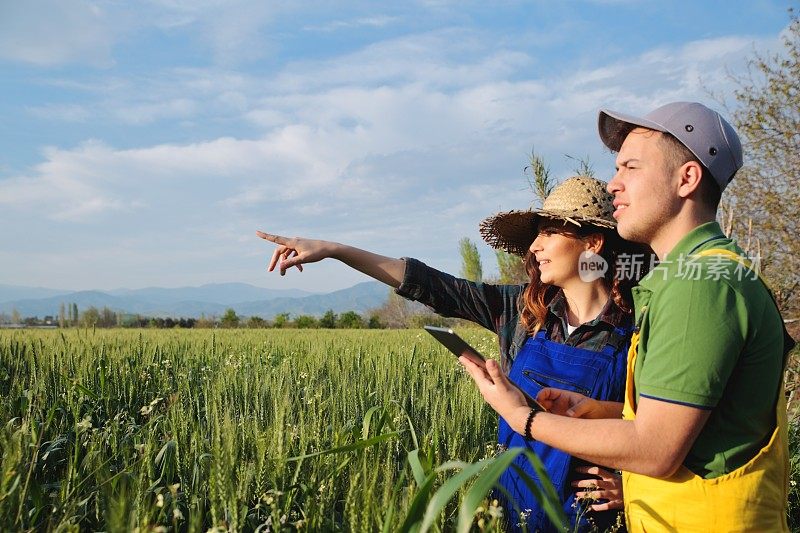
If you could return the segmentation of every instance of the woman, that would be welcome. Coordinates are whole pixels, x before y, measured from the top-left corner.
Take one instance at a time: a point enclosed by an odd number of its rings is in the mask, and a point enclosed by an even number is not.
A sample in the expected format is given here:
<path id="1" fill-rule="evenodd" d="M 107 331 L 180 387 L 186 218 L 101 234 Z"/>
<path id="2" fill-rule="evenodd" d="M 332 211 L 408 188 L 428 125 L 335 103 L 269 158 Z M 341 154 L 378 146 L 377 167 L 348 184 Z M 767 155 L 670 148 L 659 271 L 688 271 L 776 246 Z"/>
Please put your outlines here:
<path id="1" fill-rule="evenodd" d="M 259 237 L 277 244 L 268 268 L 271 272 L 278 265 L 280 272 L 331 257 L 395 288 L 399 295 L 422 302 L 441 315 L 471 320 L 497 333 L 500 347 L 502 367 L 516 384 L 534 398 L 543 387 L 570 389 L 601 400 L 622 401 L 625 381 L 625 359 L 632 327 L 630 288 L 635 282 L 634 276 L 618 276 L 617 261 L 622 254 L 634 253 L 635 249 L 616 235 L 611 194 L 606 192 L 604 183 L 589 177 L 572 177 L 555 188 L 540 210 L 503 212 L 481 222 L 481 234 L 490 245 L 524 257 L 530 281 L 525 285 L 492 285 L 467 281 L 436 270 L 410 258 L 393 259 L 333 242 L 281 237 L 258 232 Z M 564 504 L 564 511 L 574 524 L 580 511 L 575 498 L 590 496 L 597 501 L 589 514 L 601 531 L 616 520 L 616 510 L 622 508 L 621 483 L 616 475 L 513 432 L 501 417 L 498 436 L 500 447 L 526 447 L 538 453 Z M 504 504 L 512 530 L 555 531 L 515 469 L 511 468 L 501 477 Z M 534 473 L 525 456 L 518 457 L 517 466 L 535 479 Z M 578 529 L 589 525 L 583 516 Z M 585 487 L 597 487 L 588 493 Z"/>

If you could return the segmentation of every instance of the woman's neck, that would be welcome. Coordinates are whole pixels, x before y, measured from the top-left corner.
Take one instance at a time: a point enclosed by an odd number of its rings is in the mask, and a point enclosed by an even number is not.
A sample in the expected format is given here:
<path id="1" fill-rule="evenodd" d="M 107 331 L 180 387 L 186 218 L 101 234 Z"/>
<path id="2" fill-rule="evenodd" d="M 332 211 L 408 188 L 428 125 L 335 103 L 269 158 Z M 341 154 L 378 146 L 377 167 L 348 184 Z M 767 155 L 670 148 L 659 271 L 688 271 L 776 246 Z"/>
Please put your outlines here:
<path id="1" fill-rule="evenodd" d="M 609 298 L 610 292 L 602 280 L 598 280 L 591 282 L 578 281 L 562 288 L 567 304 L 567 317 L 569 325 L 576 326 L 591 321 L 599 315 Z"/>

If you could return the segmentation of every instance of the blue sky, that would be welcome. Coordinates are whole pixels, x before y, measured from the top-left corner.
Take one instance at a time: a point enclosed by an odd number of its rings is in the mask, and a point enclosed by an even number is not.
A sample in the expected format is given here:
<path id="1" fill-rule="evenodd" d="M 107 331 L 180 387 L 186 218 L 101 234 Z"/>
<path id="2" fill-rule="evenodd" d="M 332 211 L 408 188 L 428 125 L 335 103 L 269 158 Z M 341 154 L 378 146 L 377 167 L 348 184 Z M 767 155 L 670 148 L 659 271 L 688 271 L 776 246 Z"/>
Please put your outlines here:
<path id="1" fill-rule="evenodd" d="M 601 180 L 612 176 L 613 159 L 596 136 L 596 117 L 599 107 L 642 113 L 671 100 L 700 100 L 718 108 L 707 91 L 729 97 L 733 89 L 726 73 L 743 74 L 745 59 L 757 51 L 779 50 L 780 34 L 788 24 L 787 2 L 606 0 L 462 2 L 434 0 L 398 3 L 309 1 L 276 3 L 259 0 L 157 0 L 137 1 L 36 0 L 0 3 L 0 279 L 0 283 L 74 289 L 195 285 L 236 280 L 267 287 L 330 291 L 366 279 L 331 260 L 281 278 L 263 271 L 272 249 L 253 235 L 256 230 L 337 240 L 393 256 L 415 256 L 444 271 L 459 272 L 458 239 L 466 236 L 480 243 L 486 273 L 495 271 L 492 251 L 479 240 L 477 222 L 499 210 L 528 208 L 533 199 L 522 170 L 532 146 L 545 157 L 558 180 L 570 176 L 576 164 L 564 155 L 589 158 Z"/>

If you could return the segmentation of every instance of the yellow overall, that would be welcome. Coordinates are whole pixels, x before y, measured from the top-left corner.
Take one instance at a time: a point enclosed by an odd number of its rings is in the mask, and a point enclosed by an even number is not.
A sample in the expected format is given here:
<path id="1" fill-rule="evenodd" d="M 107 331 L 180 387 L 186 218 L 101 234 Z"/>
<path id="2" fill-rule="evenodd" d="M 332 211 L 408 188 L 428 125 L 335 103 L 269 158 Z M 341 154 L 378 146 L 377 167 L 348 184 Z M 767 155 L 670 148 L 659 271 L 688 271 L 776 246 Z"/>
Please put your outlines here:
<path id="1" fill-rule="evenodd" d="M 739 531 L 758 532 L 788 532 L 786 505 L 788 494 L 788 447 L 786 401 L 781 384 L 776 405 L 776 427 L 769 441 L 748 463 L 729 473 L 713 479 L 703 479 L 682 466 L 669 478 L 661 479 L 623 471 L 624 506 L 628 530 L 632 532 L 700 532 L 710 533 Z M 633 336 L 628 357 L 626 389 L 623 417 L 626 421 L 635 419 L 634 371 L 638 348 L 639 335 L 637 331 Z M 739 256 L 727 250 L 716 249 L 704 251 L 697 255 L 724 255 L 745 265 Z"/>

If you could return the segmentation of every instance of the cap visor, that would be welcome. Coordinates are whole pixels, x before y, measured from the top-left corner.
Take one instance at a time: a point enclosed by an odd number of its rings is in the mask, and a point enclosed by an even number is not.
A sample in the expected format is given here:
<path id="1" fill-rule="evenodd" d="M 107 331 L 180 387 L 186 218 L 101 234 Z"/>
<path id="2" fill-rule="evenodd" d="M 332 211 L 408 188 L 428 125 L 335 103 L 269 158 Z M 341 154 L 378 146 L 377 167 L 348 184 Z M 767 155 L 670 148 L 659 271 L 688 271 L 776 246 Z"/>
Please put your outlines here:
<path id="1" fill-rule="evenodd" d="M 654 122 L 644 118 L 605 109 L 601 109 L 599 113 L 598 124 L 599 133 L 602 141 L 607 147 L 613 151 L 618 152 L 623 142 L 625 137 L 632 127 L 643 127 L 652 130 L 663 132 L 667 131 L 664 127 Z"/>

